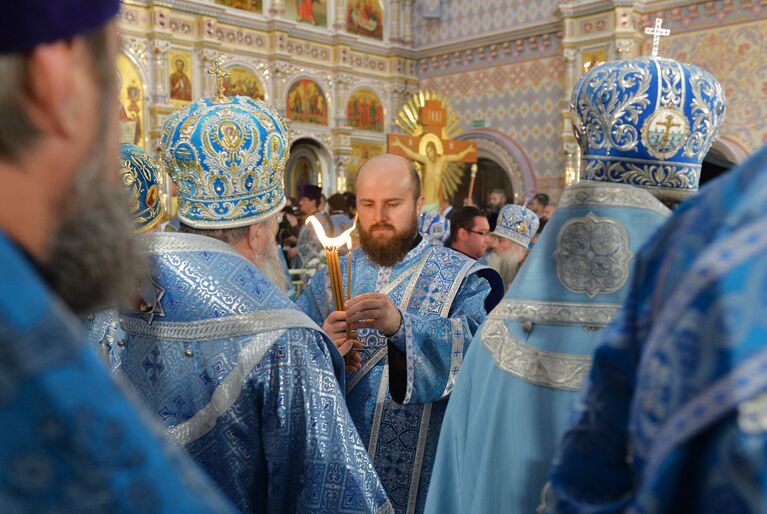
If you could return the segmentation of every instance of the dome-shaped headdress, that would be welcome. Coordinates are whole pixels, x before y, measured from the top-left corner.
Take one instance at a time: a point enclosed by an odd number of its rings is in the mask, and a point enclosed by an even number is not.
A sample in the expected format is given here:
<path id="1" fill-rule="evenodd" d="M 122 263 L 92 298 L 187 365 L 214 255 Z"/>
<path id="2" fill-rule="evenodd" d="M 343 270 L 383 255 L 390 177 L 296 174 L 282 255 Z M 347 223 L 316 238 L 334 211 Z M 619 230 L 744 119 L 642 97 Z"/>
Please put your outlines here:
<path id="1" fill-rule="evenodd" d="M 121 164 L 120 169 L 122 180 L 129 193 L 130 208 L 136 231 L 140 233 L 151 229 L 161 221 L 165 212 L 161 200 L 158 167 L 154 160 L 139 147 L 126 143 L 121 145 Z"/>
<path id="2" fill-rule="evenodd" d="M 572 107 L 576 115 L 576 135 L 582 148 L 581 179 L 629 184 L 647 189 L 662 199 L 680 199 L 697 190 L 702 161 L 716 138 L 724 119 L 725 99 L 721 85 L 711 74 L 695 66 L 657 56 L 658 38 L 671 32 L 660 27 L 660 20 L 656 20 L 656 27 L 645 31 L 654 36 L 653 54 L 649 57 L 607 62 L 591 69 L 579 80 L 572 93 Z"/>
<path id="3" fill-rule="evenodd" d="M 179 201 L 178 217 L 184 223 L 195 228 L 231 228 L 244 226 L 260 221 L 281 210 L 285 203 L 283 176 L 289 153 L 289 135 L 285 123 L 275 110 L 263 101 L 241 96 L 228 97 L 224 95 L 223 77 L 227 74 L 220 69 L 223 59 L 219 57 L 209 72 L 218 80 L 218 93 L 211 98 L 204 98 L 174 112 L 165 123 L 162 136 L 163 158 L 168 170 L 178 189 Z"/>

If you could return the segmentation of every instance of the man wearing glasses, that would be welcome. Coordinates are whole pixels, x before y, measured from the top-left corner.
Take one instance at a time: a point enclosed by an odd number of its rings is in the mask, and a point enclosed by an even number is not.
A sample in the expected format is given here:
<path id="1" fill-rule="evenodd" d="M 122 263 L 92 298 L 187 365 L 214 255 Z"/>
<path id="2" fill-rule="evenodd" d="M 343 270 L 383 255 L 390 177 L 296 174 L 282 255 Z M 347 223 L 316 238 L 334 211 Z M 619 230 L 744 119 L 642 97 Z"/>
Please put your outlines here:
<path id="1" fill-rule="evenodd" d="M 490 226 L 486 217 L 481 213 L 479 209 L 473 206 L 466 206 L 454 210 L 451 220 L 451 230 L 450 237 L 446 243 L 447 246 L 474 259 L 478 259 L 486 254 L 488 247 L 488 235 L 490 232 Z"/>

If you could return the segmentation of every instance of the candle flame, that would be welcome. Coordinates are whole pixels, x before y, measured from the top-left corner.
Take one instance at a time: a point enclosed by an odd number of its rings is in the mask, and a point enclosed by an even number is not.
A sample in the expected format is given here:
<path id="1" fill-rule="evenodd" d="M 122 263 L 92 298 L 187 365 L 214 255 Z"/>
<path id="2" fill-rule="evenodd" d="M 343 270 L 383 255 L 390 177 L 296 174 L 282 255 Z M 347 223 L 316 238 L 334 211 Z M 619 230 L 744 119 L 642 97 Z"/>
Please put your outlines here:
<path id="1" fill-rule="evenodd" d="M 348 229 L 335 237 L 328 237 L 321 223 L 314 215 L 307 217 L 305 224 L 311 224 L 322 245 L 325 250 L 337 250 L 345 245 L 350 251 L 352 248 L 352 241 L 351 234 L 356 227 L 356 215 L 355 217 L 354 224 Z"/>

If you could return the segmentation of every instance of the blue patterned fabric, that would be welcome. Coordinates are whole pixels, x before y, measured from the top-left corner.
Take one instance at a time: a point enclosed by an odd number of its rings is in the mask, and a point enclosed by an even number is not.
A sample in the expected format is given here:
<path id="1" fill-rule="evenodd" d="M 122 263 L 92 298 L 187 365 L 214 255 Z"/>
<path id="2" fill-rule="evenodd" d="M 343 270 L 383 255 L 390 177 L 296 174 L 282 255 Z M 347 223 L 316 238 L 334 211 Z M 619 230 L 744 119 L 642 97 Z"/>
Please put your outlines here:
<path id="1" fill-rule="evenodd" d="M 725 100 L 721 85 L 711 74 L 695 66 L 663 58 L 647 57 L 606 62 L 591 69 L 579 80 L 572 94 L 572 104 L 577 120 L 575 130 L 582 149 L 581 179 L 630 184 L 647 189 L 660 198 L 679 199 L 697 191 L 702 161 L 713 143 L 724 120 Z"/>
<path id="2" fill-rule="evenodd" d="M 424 212 L 419 217 L 419 233 L 425 238 L 429 239 L 433 244 L 443 246 L 449 237 L 450 233 L 450 220 L 436 213 Z"/>
<path id="3" fill-rule="evenodd" d="M 136 146 L 124 143 L 121 147 L 121 175 L 129 194 L 131 215 L 137 232 L 146 232 L 162 221 L 164 210 L 161 200 L 157 165 L 151 157 L 142 149 Z"/>
<path id="4" fill-rule="evenodd" d="M 529 249 L 530 241 L 537 231 L 539 224 L 538 216 L 531 210 L 519 205 L 513 204 L 508 204 L 502 208 L 499 214 L 496 226 L 493 232 L 496 236 L 504 237 L 521 245 Z"/>
<path id="5" fill-rule="evenodd" d="M 388 339 L 375 329 L 358 330 L 357 337 L 365 346 L 360 350 L 362 369 L 347 376 L 346 394 L 349 410 L 396 512 L 422 512 L 431 475 L 441 421 L 464 354 L 477 328 L 502 295 L 503 286 L 497 273 L 452 250 L 435 246 L 424 239 L 395 267 L 382 267 L 372 263 L 360 248 L 353 251 L 352 297 L 367 292 L 385 292 L 400 309 L 403 321 L 398 333 Z M 330 285 L 324 269 L 313 277 L 297 303 L 316 323 L 322 323 L 333 309 Z M 346 281 L 348 260 L 341 257 L 341 275 Z"/>
<path id="6" fill-rule="evenodd" d="M 121 316 L 121 324 L 128 337 L 120 368 L 168 428 L 171 438 L 183 447 L 243 512 L 341 512 L 390 512 L 389 502 L 350 418 L 334 372 L 333 361 L 341 358 L 318 327 L 233 248 L 209 237 L 167 233 L 146 235 L 158 302 L 147 302 L 143 311 Z"/>
<path id="7" fill-rule="evenodd" d="M 330 215 L 330 219 L 332 224 L 333 231 L 333 235 L 336 236 L 353 226 L 353 220 L 347 214 L 343 213 L 336 213 Z"/>
<path id="8" fill-rule="evenodd" d="M 217 96 L 198 100 L 172 113 L 164 124 L 162 137 L 163 157 L 167 168 L 178 189 L 179 205 L 177 217 L 184 223 L 194 228 L 231 228 L 249 225 L 264 219 L 280 211 L 285 204 L 283 184 L 285 166 L 289 155 L 289 138 L 286 125 L 274 109 L 262 101 L 240 96 L 229 97 Z"/>
<path id="9" fill-rule="evenodd" d="M 561 450 L 552 473 L 552 487 L 547 499 L 547 512 L 572 513 L 720 513 L 725 512 L 754 513 L 767 511 L 767 327 L 764 314 L 767 299 L 767 147 L 737 169 L 706 186 L 699 195 L 682 204 L 673 217 L 638 255 L 636 269 L 626 306 L 606 332 L 595 356 L 587 387 L 573 414 L 573 423 L 561 441 Z"/>
<path id="10" fill-rule="evenodd" d="M 91 315 L 85 316 L 82 321 L 82 326 L 88 341 L 95 351 L 104 361 L 110 370 L 114 373 L 119 369 L 122 355 L 126 342 L 127 337 L 125 333 L 122 329 L 119 322 L 119 314 L 113 310 L 106 310 Z"/>
<path id="11" fill-rule="evenodd" d="M 187 513 L 234 512 L 185 456 L 162 438 L 143 409 L 128 399 L 90 347 L 86 345 L 77 320 L 53 295 L 27 260 L 10 241 L 0 234 L 0 287 L 3 291 L 0 299 L 0 513 L 46 512 L 55 513 Z"/>
<path id="12" fill-rule="evenodd" d="M 585 181 L 563 190 L 558 206 L 500 304 L 490 313 L 467 353 L 443 423 L 426 511 L 430 513 L 533 513 L 538 505 L 558 439 L 563 432 L 578 388 L 588 372 L 601 329 L 610 321 L 626 298 L 635 254 L 647 239 L 661 226 L 670 211 L 649 193 L 632 186 Z"/>

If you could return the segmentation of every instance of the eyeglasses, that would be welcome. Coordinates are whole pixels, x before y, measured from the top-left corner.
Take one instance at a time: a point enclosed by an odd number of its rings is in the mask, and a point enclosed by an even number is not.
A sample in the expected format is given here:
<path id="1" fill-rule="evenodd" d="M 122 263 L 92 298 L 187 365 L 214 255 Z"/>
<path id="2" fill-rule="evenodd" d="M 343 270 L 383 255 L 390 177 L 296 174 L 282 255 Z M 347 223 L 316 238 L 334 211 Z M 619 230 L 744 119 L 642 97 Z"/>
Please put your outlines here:
<path id="1" fill-rule="evenodd" d="M 488 236 L 489 232 L 490 231 L 477 231 L 470 229 L 467 230 L 470 232 L 479 235 L 482 237 L 484 237 Z"/>

